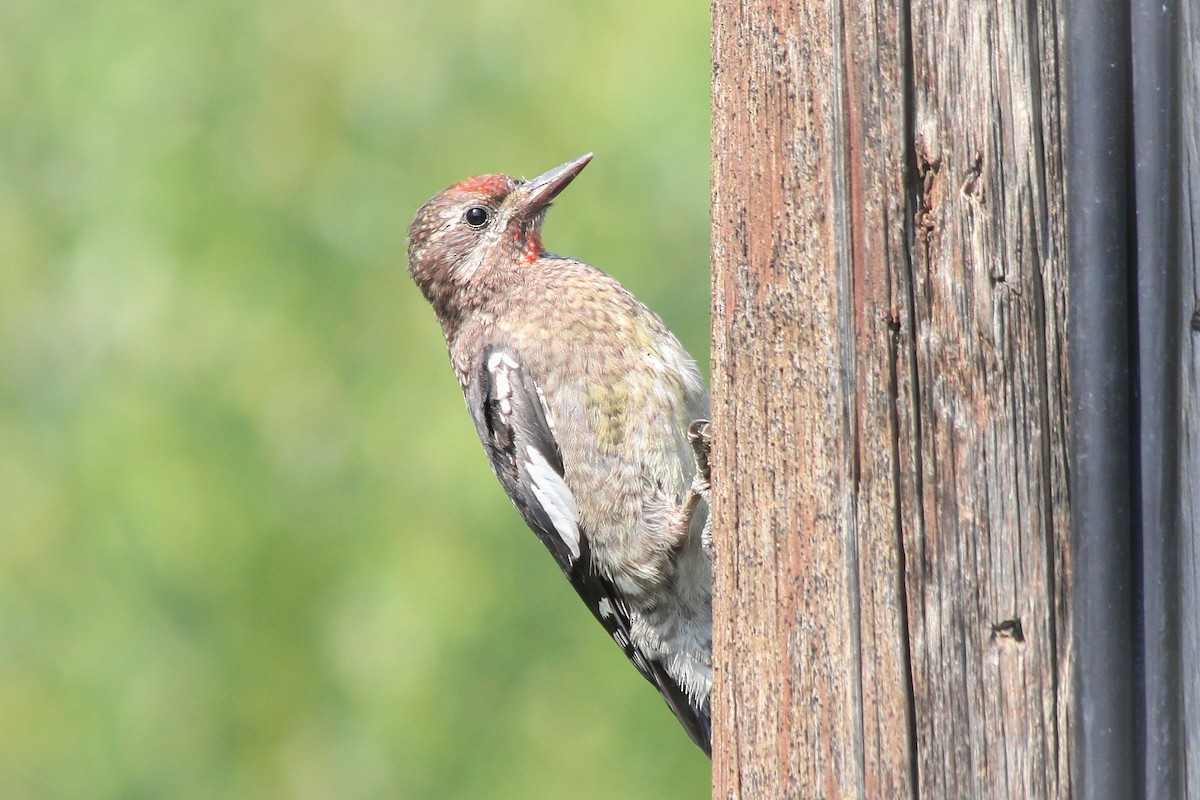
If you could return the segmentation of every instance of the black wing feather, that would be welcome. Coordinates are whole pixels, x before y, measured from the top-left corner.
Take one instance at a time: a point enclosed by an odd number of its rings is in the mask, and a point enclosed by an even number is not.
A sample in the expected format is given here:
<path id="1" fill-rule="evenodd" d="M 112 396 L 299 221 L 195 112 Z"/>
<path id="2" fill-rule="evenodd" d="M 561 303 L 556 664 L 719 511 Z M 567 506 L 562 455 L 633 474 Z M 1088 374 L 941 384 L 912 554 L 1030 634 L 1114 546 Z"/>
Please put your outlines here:
<path id="1" fill-rule="evenodd" d="M 494 348 L 487 348 L 466 390 L 467 404 L 494 472 L 522 517 L 551 553 L 563 571 L 569 575 L 573 560 L 570 546 L 559 533 L 545 508 L 530 490 L 532 483 L 525 448 L 532 446 L 561 477 L 564 473 L 562 457 L 543 409 L 536 385 L 513 354 Z M 503 377 L 505 385 L 499 388 L 497 377 Z M 504 372 L 499 376 L 496 371 L 502 368 Z"/>
<path id="2" fill-rule="evenodd" d="M 711 756 L 711 725 L 708 711 L 696 707 L 658 659 L 649 658 L 632 643 L 630 611 L 609 579 L 597 572 L 591 560 L 588 537 L 575 520 L 578 542 L 564 540 L 547 509 L 532 490 L 533 480 L 527 448 L 533 448 L 561 479 L 566 474 L 563 460 L 536 384 L 517 353 L 510 348 L 487 347 L 466 388 L 467 404 L 494 472 L 526 523 L 546 546 L 585 604 L 643 676 L 658 689 L 693 741 Z"/>

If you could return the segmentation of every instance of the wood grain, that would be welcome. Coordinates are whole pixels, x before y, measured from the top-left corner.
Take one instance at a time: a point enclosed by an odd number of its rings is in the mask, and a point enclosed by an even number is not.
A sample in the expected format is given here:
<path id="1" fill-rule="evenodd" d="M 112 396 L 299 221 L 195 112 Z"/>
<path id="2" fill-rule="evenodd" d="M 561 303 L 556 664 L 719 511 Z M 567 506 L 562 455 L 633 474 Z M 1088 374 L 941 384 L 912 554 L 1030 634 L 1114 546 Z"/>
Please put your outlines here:
<path id="1" fill-rule="evenodd" d="M 717 545 L 714 797 L 1044 798 L 1069 796 L 1068 509 L 1066 493 L 1065 270 L 1058 11 L 1055 3 L 1018 5 L 716 0 L 713 6 L 714 515 Z"/>

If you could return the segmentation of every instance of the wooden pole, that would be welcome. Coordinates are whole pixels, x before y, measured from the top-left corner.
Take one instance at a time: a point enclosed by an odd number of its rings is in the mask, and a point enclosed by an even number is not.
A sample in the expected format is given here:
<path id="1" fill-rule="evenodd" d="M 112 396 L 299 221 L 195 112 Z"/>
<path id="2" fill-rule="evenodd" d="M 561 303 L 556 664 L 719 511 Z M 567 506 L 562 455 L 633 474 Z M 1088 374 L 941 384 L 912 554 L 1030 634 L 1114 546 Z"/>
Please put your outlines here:
<path id="1" fill-rule="evenodd" d="M 1055 2 L 1022 4 L 716 0 L 713 5 L 714 227 L 713 455 L 716 562 L 714 797 L 1037 798 L 1069 797 L 1070 685 L 1067 621 L 1069 516 L 1066 492 L 1065 263 L 1059 9 Z"/>
<path id="2" fill-rule="evenodd" d="M 1186 798 L 1200 800 L 1200 10 L 1195 3 L 1183 2 L 1181 6 L 1181 105 L 1182 201 L 1181 205 L 1182 317 L 1181 411 L 1183 433 L 1180 456 L 1182 575 L 1182 672 L 1185 728 L 1184 733 Z"/>

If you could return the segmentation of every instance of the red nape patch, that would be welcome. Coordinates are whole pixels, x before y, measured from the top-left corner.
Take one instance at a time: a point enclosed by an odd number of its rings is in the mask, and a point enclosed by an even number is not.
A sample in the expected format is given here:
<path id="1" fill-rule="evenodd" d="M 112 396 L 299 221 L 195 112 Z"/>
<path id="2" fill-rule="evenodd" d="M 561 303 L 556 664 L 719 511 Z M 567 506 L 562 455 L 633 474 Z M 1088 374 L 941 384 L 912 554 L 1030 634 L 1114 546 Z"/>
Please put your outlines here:
<path id="1" fill-rule="evenodd" d="M 495 174 L 489 174 L 468 178 L 454 184 L 450 189 L 465 192 L 482 194 L 497 199 L 504 198 L 511 190 L 515 182 L 510 176 Z"/>

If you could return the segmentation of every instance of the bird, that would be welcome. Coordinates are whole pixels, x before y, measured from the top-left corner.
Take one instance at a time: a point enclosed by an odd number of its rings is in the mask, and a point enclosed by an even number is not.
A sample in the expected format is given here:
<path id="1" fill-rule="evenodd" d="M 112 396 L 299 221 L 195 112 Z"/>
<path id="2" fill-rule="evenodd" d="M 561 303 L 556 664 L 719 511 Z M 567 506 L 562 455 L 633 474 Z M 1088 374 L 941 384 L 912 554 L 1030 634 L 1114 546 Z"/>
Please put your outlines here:
<path id="1" fill-rule="evenodd" d="M 461 180 L 433 196 L 419 208 L 408 230 L 408 271 L 441 324 L 452 366 L 492 470 L 526 524 L 538 536 L 585 604 L 636 668 L 657 689 L 692 741 L 711 758 L 712 609 L 712 563 L 707 541 L 708 502 L 707 445 L 708 390 L 694 360 L 658 316 L 609 275 L 588 263 L 546 251 L 541 236 L 548 207 L 593 158 L 591 152 L 526 181 L 503 174 L 485 174 Z"/>

